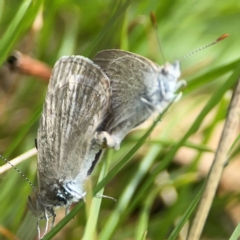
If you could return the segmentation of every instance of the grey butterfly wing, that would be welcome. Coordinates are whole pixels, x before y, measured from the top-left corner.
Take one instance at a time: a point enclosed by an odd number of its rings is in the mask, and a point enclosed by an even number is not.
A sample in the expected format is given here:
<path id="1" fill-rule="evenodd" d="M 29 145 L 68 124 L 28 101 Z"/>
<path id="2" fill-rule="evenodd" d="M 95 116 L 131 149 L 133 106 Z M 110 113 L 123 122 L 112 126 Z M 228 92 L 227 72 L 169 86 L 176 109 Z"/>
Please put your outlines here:
<path id="1" fill-rule="evenodd" d="M 80 175 L 82 179 L 77 180 L 82 181 L 86 178 L 88 169 L 90 169 L 92 163 L 92 159 L 86 160 L 89 156 L 89 150 L 94 133 L 103 119 L 107 109 L 111 92 L 108 77 L 102 72 L 98 66 L 88 59 L 80 56 L 74 56 L 70 57 L 63 57 L 55 64 L 49 84 L 45 102 L 38 132 L 38 177 L 40 189 L 46 189 L 44 185 L 52 185 L 57 181 L 71 181 Z M 91 157 L 94 159 L 94 153 Z"/>
<path id="2" fill-rule="evenodd" d="M 179 75 L 177 71 L 177 76 L 173 76 L 174 80 L 174 85 L 172 90 L 170 85 L 169 87 L 168 71 L 165 77 L 164 67 L 161 67 L 149 60 L 143 57 L 133 53 L 120 50 L 106 50 L 98 53 L 93 60 L 97 65 L 99 65 L 109 78 L 111 83 L 112 95 L 111 107 L 112 111 L 109 115 L 105 130 L 109 132 L 116 138 L 119 143 L 131 129 L 135 127 L 147 119 L 151 115 L 153 111 L 157 110 L 160 112 L 163 107 L 165 100 L 170 99 L 174 96 L 173 92 L 175 91 L 176 79 Z"/>

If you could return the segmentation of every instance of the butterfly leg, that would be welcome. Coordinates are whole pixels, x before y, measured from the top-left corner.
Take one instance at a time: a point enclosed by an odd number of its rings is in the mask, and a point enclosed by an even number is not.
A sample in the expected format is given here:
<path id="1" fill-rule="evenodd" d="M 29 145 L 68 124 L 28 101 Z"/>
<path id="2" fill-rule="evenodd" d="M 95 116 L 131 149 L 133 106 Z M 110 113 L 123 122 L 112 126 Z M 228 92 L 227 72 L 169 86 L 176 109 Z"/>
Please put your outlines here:
<path id="1" fill-rule="evenodd" d="M 51 225 L 51 229 L 53 229 L 55 221 L 56 215 L 55 211 L 52 209 L 51 208 L 50 214 L 51 212 L 52 220 Z"/>
<path id="2" fill-rule="evenodd" d="M 66 206 L 65 212 L 65 216 L 69 213 L 70 209 L 70 208 L 69 204 L 68 206 Z"/>
<path id="3" fill-rule="evenodd" d="M 146 105 L 147 105 L 148 108 L 146 109 L 148 109 L 150 114 L 155 111 L 156 107 L 157 106 L 154 106 L 151 102 L 146 99 L 142 97 L 141 96 L 141 101 Z"/>
<path id="4" fill-rule="evenodd" d="M 46 221 L 46 223 L 45 230 L 43 236 L 45 236 L 47 232 L 49 224 L 49 219 L 48 214 L 46 209 L 44 209 L 44 217 Z"/>
<path id="5" fill-rule="evenodd" d="M 98 145 L 102 148 L 112 148 L 116 150 L 118 150 L 120 148 L 120 144 L 115 141 L 115 140 L 108 132 L 104 131 L 99 131 L 101 132 L 96 132 L 95 140 Z"/>
<path id="6" fill-rule="evenodd" d="M 40 228 L 39 223 L 41 219 L 41 217 L 37 219 L 37 228 L 38 236 L 38 240 L 42 239 L 41 238 Z"/>
<path id="7" fill-rule="evenodd" d="M 176 87 L 176 91 L 182 88 L 182 87 L 186 87 L 187 85 L 186 81 L 185 80 L 181 80 L 177 82 Z"/>

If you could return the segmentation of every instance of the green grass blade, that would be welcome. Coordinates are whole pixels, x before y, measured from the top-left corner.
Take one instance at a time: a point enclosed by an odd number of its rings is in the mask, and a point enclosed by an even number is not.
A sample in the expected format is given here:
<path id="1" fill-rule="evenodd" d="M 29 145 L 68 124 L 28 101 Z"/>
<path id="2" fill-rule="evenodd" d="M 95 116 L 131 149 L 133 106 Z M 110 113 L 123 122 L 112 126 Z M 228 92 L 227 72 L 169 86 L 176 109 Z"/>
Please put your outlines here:
<path id="1" fill-rule="evenodd" d="M 28 121 L 28 124 L 24 126 L 21 130 L 16 136 L 14 140 L 12 142 L 10 146 L 4 154 L 7 157 L 11 154 L 13 150 L 17 147 L 32 126 L 32 125 L 36 123 L 37 119 L 38 120 L 42 110 L 42 103 L 41 106 L 37 108 L 37 110 L 35 112 Z"/>
<path id="2" fill-rule="evenodd" d="M 7 57 L 7 55 L 19 37 L 33 22 L 42 4 L 42 0 L 24 0 L 15 16 L 12 21 L 9 25 L 6 32 L 0 40 L 0 65 L 4 62 Z"/>
<path id="3" fill-rule="evenodd" d="M 104 189 L 103 187 L 98 193 L 100 196 L 101 197 L 95 197 L 92 199 L 89 216 L 88 217 L 87 222 L 84 233 L 83 237 L 80 239 L 85 240 L 94 239 L 94 235 L 97 229 L 97 221 L 99 217 L 100 208 L 102 199 L 101 196 L 103 193 Z M 107 175 L 108 169 L 112 154 L 112 153 L 111 149 L 108 153 L 107 159 L 103 162 L 101 170 L 98 181 L 98 183 L 102 181 L 105 176 Z"/>
<path id="4" fill-rule="evenodd" d="M 231 63 L 226 64 L 228 65 L 221 66 L 207 72 L 207 73 L 195 78 L 192 80 L 188 81 L 188 85 L 185 91 L 185 94 L 187 94 L 200 87 L 223 76 L 223 75 L 232 71 L 239 67 L 239 60 L 238 60 Z"/>
<path id="5" fill-rule="evenodd" d="M 200 191 L 198 193 L 194 199 L 190 204 L 188 208 L 185 212 L 183 216 L 181 218 L 172 232 L 168 238 L 168 240 L 173 240 L 177 239 L 179 233 L 182 228 L 193 212 L 197 206 L 198 203 L 201 198 L 203 190 L 203 186 Z"/>
<path id="6" fill-rule="evenodd" d="M 146 199 L 143 204 L 144 204 L 139 215 L 139 219 L 137 227 L 136 225 L 135 238 L 133 239 L 139 240 L 146 239 L 147 232 L 149 220 L 151 208 L 155 198 L 156 198 L 156 196 L 159 192 L 158 188 L 157 190 L 156 188 L 155 190 L 151 192 L 147 195 Z"/>
<path id="7" fill-rule="evenodd" d="M 229 240 L 238 240 L 240 236 L 240 223 L 239 223 L 232 234 Z"/>
<path id="8" fill-rule="evenodd" d="M 231 155 L 231 153 L 237 144 L 240 140 L 240 134 L 238 134 L 238 135 L 231 146 L 229 150 L 229 153 L 227 154 Z"/>

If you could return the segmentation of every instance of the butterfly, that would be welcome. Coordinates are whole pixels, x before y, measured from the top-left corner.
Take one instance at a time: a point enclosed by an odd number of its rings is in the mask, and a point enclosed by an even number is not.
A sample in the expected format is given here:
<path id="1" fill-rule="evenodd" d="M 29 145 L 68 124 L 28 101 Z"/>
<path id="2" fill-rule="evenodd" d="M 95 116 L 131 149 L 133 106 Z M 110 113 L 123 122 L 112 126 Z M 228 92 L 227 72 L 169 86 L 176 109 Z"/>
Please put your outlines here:
<path id="1" fill-rule="evenodd" d="M 39 188 L 38 193 L 34 196 L 29 198 L 29 206 L 33 213 L 39 217 L 38 222 L 43 218 L 53 217 L 52 224 L 53 226 L 56 215 L 54 209 L 62 206 L 66 208 L 66 213 L 72 204 L 82 199 L 86 194 L 83 188 L 83 183 L 91 173 L 97 161 L 101 154 L 101 147 L 104 143 L 105 139 L 104 132 L 97 131 L 106 115 L 111 94 L 110 82 L 108 77 L 101 71 L 100 67 L 95 64 L 90 60 L 81 56 L 73 56 L 69 57 L 63 57 L 57 61 L 53 69 L 46 96 L 37 136 L 38 160 L 38 184 Z M 45 234 L 48 227 L 46 226 Z"/>
<path id="2" fill-rule="evenodd" d="M 115 148 L 118 149 L 124 137 L 134 128 L 150 117 L 154 112 L 161 113 L 164 109 L 176 96 L 176 91 L 187 84 L 184 80 L 177 81 L 181 74 L 180 69 L 179 61 L 175 61 L 173 64 L 167 63 L 162 66 L 160 66 L 148 59 L 136 54 L 121 50 L 111 49 L 98 52 L 93 60 L 110 79 L 110 85 L 112 92 L 112 96 L 110 106 L 103 129 L 108 132 L 115 142 Z"/>

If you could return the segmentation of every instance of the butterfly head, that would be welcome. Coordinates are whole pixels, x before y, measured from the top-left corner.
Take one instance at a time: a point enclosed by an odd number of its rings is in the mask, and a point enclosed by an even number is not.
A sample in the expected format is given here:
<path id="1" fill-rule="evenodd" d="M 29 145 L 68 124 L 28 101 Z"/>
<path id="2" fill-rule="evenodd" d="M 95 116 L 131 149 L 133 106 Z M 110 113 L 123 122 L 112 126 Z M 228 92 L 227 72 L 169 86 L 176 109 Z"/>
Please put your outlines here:
<path id="1" fill-rule="evenodd" d="M 175 81 L 180 77 L 181 73 L 180 68 L 180 64 L 178 60 L 175 61 L 175 62 L 171 64 L 172 63 L 168 63 L 164 64 L 164 65 L 161 72 L 169 81 Z"/>

